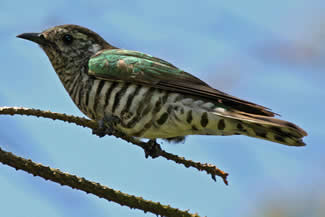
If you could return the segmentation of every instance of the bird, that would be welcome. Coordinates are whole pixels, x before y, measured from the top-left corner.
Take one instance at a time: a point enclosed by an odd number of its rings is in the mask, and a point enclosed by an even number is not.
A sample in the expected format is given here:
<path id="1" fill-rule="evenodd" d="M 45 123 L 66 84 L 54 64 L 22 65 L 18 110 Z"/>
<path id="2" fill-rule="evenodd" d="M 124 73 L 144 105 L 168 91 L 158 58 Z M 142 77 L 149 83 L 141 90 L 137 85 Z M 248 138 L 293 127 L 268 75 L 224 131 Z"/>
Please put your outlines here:
<path id="1" fill-rule="evenodd" d="M 23 33 L 16 37 L 34 42 L 41 47 L 48 57 L 61 82 L 75 104 L 81 112 L 98 124 L 98 128 L 92 132 L 101 137 L 117 131 L 134 138 L 154 140 L 163 139 L 173 142 L 181 142 L 189 135 L 243 135 L 290 146 L 306 146 L 302 138 L 308 135 L 303 129 L 290 122 L 276 118 L 276 114 L 266 107 L 238 98 L 209 86 L 207 83 L 164 60 L 141 52 L 118 48 L 105 41 L 100 35 L 89 29 L 78 25 L 67 24 L 52 27 L 39 33 Z"/>

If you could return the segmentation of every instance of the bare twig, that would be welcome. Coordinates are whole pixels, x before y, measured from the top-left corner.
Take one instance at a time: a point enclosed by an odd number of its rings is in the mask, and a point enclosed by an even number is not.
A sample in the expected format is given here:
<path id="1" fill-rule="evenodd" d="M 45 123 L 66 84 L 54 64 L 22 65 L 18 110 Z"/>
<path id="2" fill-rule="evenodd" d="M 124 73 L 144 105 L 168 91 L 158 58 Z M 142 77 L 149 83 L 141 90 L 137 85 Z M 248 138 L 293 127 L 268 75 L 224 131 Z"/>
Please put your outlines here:
<path id="1" fill-rule="evenodd" d="M 199 217 L 199 214 L 192 214 L 187 211 L 183 211 L 176 208 L 173 208 L 168 205 L 163 205 L 158 202 L 149 201 L 142 198 L 131 195 L 129 195 L 102 185 L 98 183 L 93 182 L 77 176 L 64 173 L 57 169 L 50 168 L 26 159 L 17 156 L 9 152 L 4 151 L 0 147 L 0 162 L 1 162 L 14 168 L 17 170 L 21 169 L 29 173 L 43 178 L 46 180 L 50 180 L 59 184 L 69 186 L 74 189 L 78 189 L 83 191 L 87 193 L 91 193 L 101 198 L 111 201 L 116 202 L 123 206 L 127 206 L 131 208 L 134 208 L 153 213 L 157 215 L 175 217 Z"/>
<path id="2" fill-rule="evenodd" d="M 74 116 L 70 115 L 52 112 L 48 111 L 44 111 L 37 109 L 32 109 L 20 107 L 0 107 L 0 114 L 9 115 L 32 115 L 32 116 L 48 118 L 55 120 L 60 120 L 75 124 L 80 126 L 87 127 L 91 129 L 97 129 L 97 124 L 95 121 L 84 118 Z M 228 174 L 219 169 L 215 166 L 207 163 L 203 164 L 199 162 L 195 162 L 190 160 L 186 160 L 184 157 L 180 157 L 176 155 L 166 152 L 160 149 L 157 154 L 169 160 L 173 160 L 174 162 L 182 164 L 186 167 L 193 167 L 201 171 L 205 170 L 207 174 L 210 174 L 213 180 L 216 181 L 216 176 L 220 176 L 223 180 L 226 185 L 228 185 L 227 178 Z M 148 145 L 147 143 L 138 140 L 132 137 L 117 132 L 113 135 L 135 145 L 139 146 L 145 150 Z"/>

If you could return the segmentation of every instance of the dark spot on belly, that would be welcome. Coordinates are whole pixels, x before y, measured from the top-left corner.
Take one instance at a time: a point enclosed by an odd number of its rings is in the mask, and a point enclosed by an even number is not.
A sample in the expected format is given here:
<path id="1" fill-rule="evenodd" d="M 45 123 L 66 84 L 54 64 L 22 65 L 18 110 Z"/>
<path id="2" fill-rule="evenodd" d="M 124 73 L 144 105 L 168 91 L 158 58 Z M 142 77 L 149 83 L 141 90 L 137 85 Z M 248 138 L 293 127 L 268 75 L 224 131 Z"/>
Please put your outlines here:
<path id="1" fill-rule="evenodd" d="M 180 113 L 183 114 L 184 114 L 184 108 L 181 108 Z"/>
<path id="2" fill-rule="evenodd" d="M 225 128 L 225 123 L 224 119 L 221 119 L 218 124 L 218 129 L 220 130 L 224 130 Z"/>
<path id="3" fill-rule="evenodd" d="M 204 112 L 201 117 L 201 122 L 200 122 L 203 128 L 204 126 L 204 129 L 207 125 L 209 121 L 208 119 L 208 115 L 207 112 Z"/>
<path id="4" fill-rule="evenodd" d="M 150 104 L 148 104 L 145 108 L 142 113 L 142 116 L 146 116 L 151 110 L 152 109 L 152 105 Z"/>
<path id="5" fill-rule="evenodd" d="M 244 128 L 242 124 L 240 123 L 237 124 L 237 129 L 241 131 L 244 131 Z"/>
<path id="6" fill-rule="evenodd" d="M 172 113 L 173 109 L 176 109 L 171 105 L 169 105 L 167 109 L 167 113 L 170 114 Z"/>
<path id="7" fill-rule="evenodd" d="M 198 131 L 198 128 L 194 125 L 192 125 L 192 130 L 197 131 Z"/>
<path id="8" fill-rule="evenodd" d="M 192 114 L 192 110 L 189 110 L 187 114 L 187 122 L 190 124 L 191 123 L 193 119 Z"/>
<path id="9" fill-rule="evenodd" d="M 164 124 L 167 120 L 169 116 L 170 115 L 166 112 L 161 115 L 161 116 L 157 121 L 158 124 L 160 125 Z"/>

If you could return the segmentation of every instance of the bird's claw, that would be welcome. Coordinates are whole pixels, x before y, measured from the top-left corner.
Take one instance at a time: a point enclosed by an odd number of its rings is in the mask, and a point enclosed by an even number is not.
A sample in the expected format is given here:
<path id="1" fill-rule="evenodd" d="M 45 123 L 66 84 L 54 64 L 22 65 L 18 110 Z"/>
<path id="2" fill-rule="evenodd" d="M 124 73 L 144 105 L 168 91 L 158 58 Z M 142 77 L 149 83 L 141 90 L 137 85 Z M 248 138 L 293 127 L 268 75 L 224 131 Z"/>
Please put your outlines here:
<path id="1" fill-rule="evenodd" d="M 98 126 L 97 128 L 92 130 L 92 134 L 96 135 L 100 137 L 102 137 L 106 135 L 112 135 L 117 132 L 116 125 L 120 123 L 121 121 L 118 117 L 112 115 L 106 116 L 98 121 L 97 120 Z"/>
<path id="2" fill-rule="evenodd" d="M 116 125 L 120 123 L 121 123 L 121 121 L 118 117 L 111 115 L 110 116 L 106 116 L 98 121 L 97 120 L 98 126 L 97 128 L 92 130 L 92 134 L 96 135 L 100 137 L 104 137 L 106 135 L 116 135 L 118 132 L 117 128 L 116 130 Z M 157 140 L 149 140 L 146 144 L 145 149 L 144 147 L 145 156 L 147 159 L 150 155 L 150 157 L 155 158 L 159 157 L 161 154 L 162 150 L 160 146 L 156 141 Z"/>
<path id="3" fill-rule="evenodd" d="M 145 156 L 147 159 L 150 155 L 150 157 L 155 158 L 159 157 L 161 154 L 162 150 L 160 146 L 156 141 L 157 140 L 150 140 L 146 143 L 146 147 L 144 148 Z"/>

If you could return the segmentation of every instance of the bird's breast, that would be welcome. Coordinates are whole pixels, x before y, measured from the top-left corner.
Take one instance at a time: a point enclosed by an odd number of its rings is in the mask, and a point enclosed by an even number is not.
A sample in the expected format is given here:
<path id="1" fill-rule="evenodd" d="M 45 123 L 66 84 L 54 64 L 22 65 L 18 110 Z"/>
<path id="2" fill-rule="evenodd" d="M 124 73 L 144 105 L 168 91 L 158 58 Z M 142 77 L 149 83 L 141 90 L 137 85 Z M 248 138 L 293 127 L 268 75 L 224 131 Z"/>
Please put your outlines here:
<path id="1" fill-rule="evenodd" d="M 117 117 L 122 121 L 117 127 L 127 135 L 146 138 L 167 138 L 192 134 L 216 134 L 213 125 L 217 116 L 210 112 L 215 108 L 215 104 L 211 102 L 198 99 L 178 93 L 130 83 L 122 82 L 113 82 L 105 80 L 101 80 L 80 74 L 72 78 L 66 79 L 67 82 L 65 86 L 74 102 L 85 115 L 94 120 L 99 120 L 107 116 L 112 115 Z"/>

